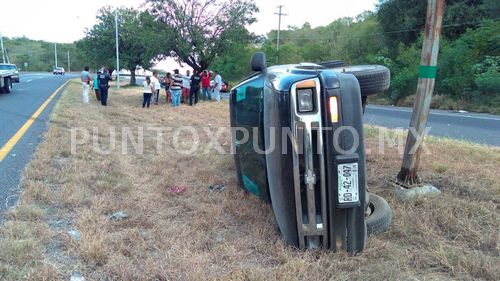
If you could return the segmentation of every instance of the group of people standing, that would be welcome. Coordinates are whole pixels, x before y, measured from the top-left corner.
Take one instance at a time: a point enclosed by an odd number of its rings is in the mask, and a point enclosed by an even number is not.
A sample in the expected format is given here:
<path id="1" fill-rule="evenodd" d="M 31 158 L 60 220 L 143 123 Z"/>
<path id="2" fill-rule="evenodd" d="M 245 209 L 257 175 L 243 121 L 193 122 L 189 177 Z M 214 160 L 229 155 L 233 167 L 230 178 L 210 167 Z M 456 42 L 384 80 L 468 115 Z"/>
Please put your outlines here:
<path id="1" fill-rule="evenodd" d="M 188 69 L 185 76 L 181 75 L 178 69 L 175 69 L 173 75 L 169 73 L 162 79 L 158 77 L 158 73 L 155 71 L 152 76 L 146 76 L 146 79 L 143 84 L 144 92 L 143 107 L 149 107 L 150 105 L 153 94 L 155 98 L 155 104 L 158 104 L 160 91 L 163 83 L 166 93 L 166 99 L 167 103 L 171 102 L 173 107 L 177 107 L 180 106 L 181 102 L 192 106 L 198 103 L 200 90 L 202 93 L 202 99 L 212 100 L 212 92 L 216 101 L 220 102 L 220 92 L 222 88 L 222 79 L 218 71 L 212 73 L 205 69 L 201 74 L 196 70 L 193 70 L 192 76 Z M 211 77 L 215 75 L 213 85 L 211 85 Z"/>
<path id="2" fill-rule="evenodd" d="M 185 76 L 181 75 L 178 69 L 175 69 L 173 75 L 168 72 L 164 78 L 160 78 L 157 71 L 154 71 L 152 76 L 146 76 L 143 86 L 143 100 L 142 107 L 150 107 L 151 101 L 154 97 L 154 104 L 158 104 L 160 97 L 160 91 L 162 87 L 165 88 L 167 103 L 171 102 L 173 107 L 179 107 L 181 102 L 192 106 L 198 103 L 200 90 L 202 94 L 202 99 L 208 100 L 212 100 L 212 96 L 219 103 L 221 99 L 220 94 L 223 84 L 221 76 L 217 70 L 213 72 L 205 70 L 200 73 L 194 69 L 192 76 L 188 69 Z M 109 82 L 113 80 L 106 66 L 102 71 L 98 71 L 94 79 L 89 71 L 89 67 L 86 65 L 81 73 L 81 79 L 83 92 L 82 95 L 84 104 L 89 104 L 89 95 L 90 85 L 92 84 L 97 99 L 103 106 L 107 106 Z M 210 83 L 213 76 L 213 85 Z"/>
<path id="3" fill-rule="evenodd" d="M 84 105 L 89 103 L 89 95 L 91 82 L 97 99 L 103 106 L 107 106 L 108 95 L 109 83 L 112 79 L 107 68 L 103 68 L 102 72 L 98 71 L 95 78 L 93 79 L 89 71 L 89 67 L 85 66 L 81 74 L 82 90 L 82 97 Z"/>

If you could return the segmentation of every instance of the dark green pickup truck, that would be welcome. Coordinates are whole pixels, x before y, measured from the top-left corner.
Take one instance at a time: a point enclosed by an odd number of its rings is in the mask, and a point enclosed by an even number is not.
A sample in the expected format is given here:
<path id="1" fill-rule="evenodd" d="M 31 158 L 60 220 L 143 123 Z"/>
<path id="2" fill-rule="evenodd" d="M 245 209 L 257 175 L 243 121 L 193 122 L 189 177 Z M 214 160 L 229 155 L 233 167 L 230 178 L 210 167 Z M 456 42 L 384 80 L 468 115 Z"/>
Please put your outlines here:
<path id="1" fill-rule="evenodd" d="M 382 232 L 388 229 L 391 222 L 391 209 L 383 198 L 367 192 L 362 116 L 368 95 L 384 91 L 389 87 L 390 75 L 388 69 L 382 66 L 347 66 L 338 60 L 319 64 L 306 63 L 290 65 L 278 65 L 267 68 L 264 53 L 258 52 L 252 57 L 251 66 L 255 73 L 231 89 L 230 102 L 233 152 L 239 180 L 243 188 L 270 203 L 283 238 L 288 243 L 302 249 L 323 247 L 334 250 L 345 250 L 350 253 L 357 253 L 365 248 L 368 235 Z"/>

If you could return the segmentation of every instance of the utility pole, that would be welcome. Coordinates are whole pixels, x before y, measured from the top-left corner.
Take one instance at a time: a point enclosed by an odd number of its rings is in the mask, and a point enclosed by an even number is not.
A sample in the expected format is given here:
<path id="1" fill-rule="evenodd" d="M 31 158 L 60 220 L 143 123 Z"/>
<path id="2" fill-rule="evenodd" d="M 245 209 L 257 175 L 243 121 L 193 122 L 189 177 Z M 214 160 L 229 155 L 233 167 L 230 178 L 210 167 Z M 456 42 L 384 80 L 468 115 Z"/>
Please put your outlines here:
<path id="1" fill-rule="evenodd" d="M 115 10 L 115 28 L 116 46 L 116 74 L 117 78 L 116 79 L 117 89 L 120 89 L 120 77 L 119 54 L 119 46 L 118 27 L 118 10 Z"/>
<path id="2" fill-rule="evenodd" d="M 273 13 L 279 16 L 278 30 L 277 33 L 277 43 L 276 47 L 277 51 L 277 63 L 279 63 L 279 48 L 280 36 L 281 22 L 281 18 L 282 16 L 286 16 L 288 14 L 283 14 L 282 11 L 283 5 L 279 5 L 277 8 L 279 9 L 279 12 L 277 13 Z"/>
<path id="3" fill-rule="evenodd" d="M 68 72 L 71 72 L 70 56 L 69 50 L 67 52 L 68 66 Z"/>
<path id="4" fill-rule="evenodd" d="M 56 69 L 58 67 L 57 56 L 57 43 L 54 43 L 55 57 L 55 65 Z"/>
<path id="5" fill-rule="evenodd" d="M 430 105 L 434 87 L 437 68 L 437 62 L 442 23 L 445 6 L 445 0 L 428 0 L 428 4 L 423 45 L 422 49 L 418 83 L 416 92 L 416 96 L 410 127 L 407 138 L 403 160 L 401 169 L 397 176 L 398 182 L 408 185 L 421 184 L 417 174 L 422 148 L 422 143 L 425 136 L 426 125 L 430 109 Z"/>
<path id="6" fill-rule="evenodd" d="M 5 51 L 4 52 L 3 38 L 1 34 L 0 35 L 0 45 L 2 53 L 3 64 L 4 63 L 6 62 Z"/>

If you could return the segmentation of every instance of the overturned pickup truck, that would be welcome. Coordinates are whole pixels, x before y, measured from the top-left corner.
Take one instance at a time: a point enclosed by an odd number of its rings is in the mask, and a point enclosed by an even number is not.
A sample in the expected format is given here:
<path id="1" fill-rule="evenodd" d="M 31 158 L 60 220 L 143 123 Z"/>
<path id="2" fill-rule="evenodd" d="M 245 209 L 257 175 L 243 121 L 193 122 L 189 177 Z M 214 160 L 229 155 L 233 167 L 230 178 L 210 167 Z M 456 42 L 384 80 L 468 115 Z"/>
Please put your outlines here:
<path id="1" fill-rule="evenodd" d="M 387 68 L 375 65 L 347 66 L 339 60 L 318 64 L 277 65 L 267 68 L 264 53 L 253 54 L 251 66 L 255 73 L 230 90 L 230 112 L 234 158 L 241 187 L 271 204 L 278 225 L 283 238 L 288 243 L 302 249 L 308 249 L 322 247 L 338 251 L 343 250 L 353 254 L 365 249 L 368 235 L 382 232 L 388 229 L 392 215 L 390 207 L 383 198 L 367 192 L 366 183 L 365 155 L 362 118 L 367 96 L 387 90 L 389 86 L 390 74 Z"/>

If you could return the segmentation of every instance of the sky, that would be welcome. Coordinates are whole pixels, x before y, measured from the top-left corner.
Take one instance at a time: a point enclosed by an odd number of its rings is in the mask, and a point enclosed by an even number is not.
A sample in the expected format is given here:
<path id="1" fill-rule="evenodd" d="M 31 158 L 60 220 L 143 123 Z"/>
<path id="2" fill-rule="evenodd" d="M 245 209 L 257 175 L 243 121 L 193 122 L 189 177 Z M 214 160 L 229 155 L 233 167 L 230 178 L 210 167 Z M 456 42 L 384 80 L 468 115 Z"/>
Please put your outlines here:
<path id="1" fill-rule="evenodd" d="M 139 7 L 144 0 L 30 0 L 13 1 L 2 0 L 2 16 L 0 16 L 0 35 L 10 37 L 20 37 L 25 36 L 30 39 L 61 43 L 70 43 L 84 37 L 84 29 L 92 27 L 95 23 L 96 12 L 102 7 L 108 5 L 112 6 Z M 257 23 L 249 26 L 249 30 L 257 34 L 265 34 L 278 26 L 278 16 L 274 14 L 278 12 L 278 6 L 283 5 L 282 12 L 287 15 L 282 17 L 282 30 L 290 25 L 301 27 L 305 22 L 309 22 L 312 27 L 328 24 L 341 17 L 353 17 L 367 10 L 374 10 L 378 0 L 270 0 L 254 0 L 261 11 L 256 15 Z"/>

